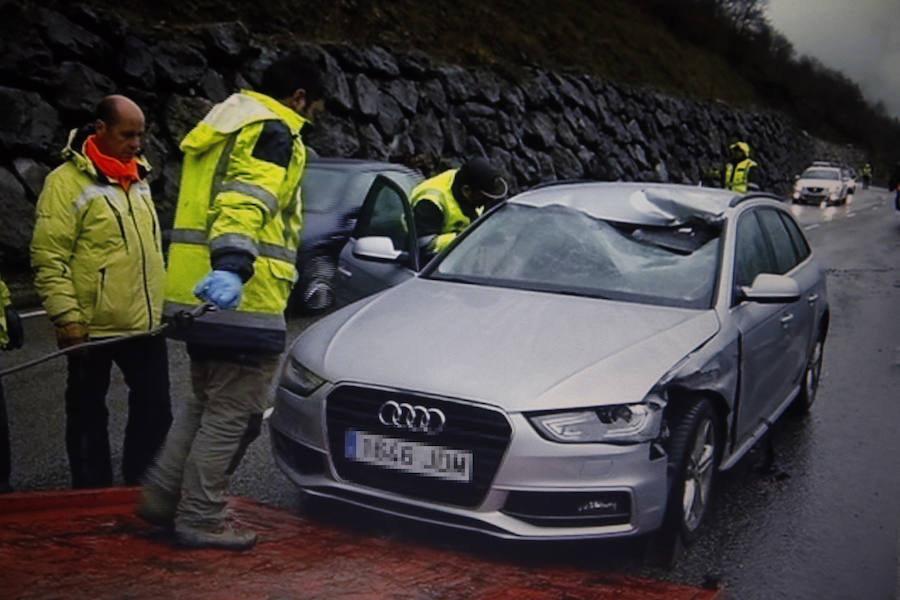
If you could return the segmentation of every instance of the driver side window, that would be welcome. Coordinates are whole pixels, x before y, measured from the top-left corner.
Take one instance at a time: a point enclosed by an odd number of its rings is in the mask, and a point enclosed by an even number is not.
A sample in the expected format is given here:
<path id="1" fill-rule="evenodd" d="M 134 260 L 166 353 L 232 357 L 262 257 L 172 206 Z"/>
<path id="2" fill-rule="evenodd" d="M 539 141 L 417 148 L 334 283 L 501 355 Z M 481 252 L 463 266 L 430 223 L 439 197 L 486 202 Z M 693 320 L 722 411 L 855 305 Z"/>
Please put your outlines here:
<path id="1" fill-rule="evenodd" d="M 367 215 L 362 215 L 356 231 L 356 237 L 375 236 L 385 236 L 390 238 L 396 250 L 406 250 L 408 229 L 404 207 L 404 199 L 389 187 L 382 187 L 373 204 L 371 213 Z"/>

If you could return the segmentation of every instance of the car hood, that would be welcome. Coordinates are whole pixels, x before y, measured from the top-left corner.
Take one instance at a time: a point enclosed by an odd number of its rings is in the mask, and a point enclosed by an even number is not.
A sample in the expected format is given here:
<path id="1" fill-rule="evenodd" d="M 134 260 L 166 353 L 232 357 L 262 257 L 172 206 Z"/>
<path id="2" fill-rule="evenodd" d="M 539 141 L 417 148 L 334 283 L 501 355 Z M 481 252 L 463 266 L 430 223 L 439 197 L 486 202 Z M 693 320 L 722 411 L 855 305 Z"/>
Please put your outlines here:
<path id="1" fill-rule="evenodd" d="M 841 186 L 841 182 L 833 180 L 827 179 L 802 178 L 797 181 L 798 185 L 805 187 L 839 188 Z"/>
<path id="2" fill-rule="evenodd" d="M 714 311 L 666 307 L 414 278 L 400 285 L 337 311 L 314 324 L 296 340 L 291 352 L 304 365 L 329 381 L 362 383 L 488 403 L 513 411 L 638 402 L 668 370 L 717 332 L 720 325 Z"/>

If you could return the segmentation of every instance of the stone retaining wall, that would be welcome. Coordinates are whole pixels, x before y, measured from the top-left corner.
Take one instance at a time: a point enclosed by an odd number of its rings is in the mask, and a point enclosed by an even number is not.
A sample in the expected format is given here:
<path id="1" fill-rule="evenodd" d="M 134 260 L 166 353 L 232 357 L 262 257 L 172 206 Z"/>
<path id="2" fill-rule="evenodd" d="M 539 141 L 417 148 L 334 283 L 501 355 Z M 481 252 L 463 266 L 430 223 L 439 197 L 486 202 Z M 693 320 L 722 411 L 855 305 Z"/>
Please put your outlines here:
<path id="1" fill-rule="evenodd" d="M 813 159 L 830 159 L 858 165 L 863 157 L 856 149 L 835 146 L 809 137 L 779 113 L 737 110 L 721 103 L 698 102 L 637 88 L 625 87 L 584 74 L 550 72 L 534 68 L 502 72 L 435 63 L 422 53 L 393 54 L 382 48 L 356 48 L 344 45 L 302 45 L 326 74 L 329 92 L 326 116 L 303 132 L 305 141 L 321 155 L 383 159 L 421 165 L 426 174 L 482 154 L 501 165 L 513 182 L 513 192 L 553 179 L 648 180 L 698 184 L 709 168 L 720 164 L 727 141 L 736 135 L 750 143 L 765 175 L 764 189 L 786 194 L 795 175 Z M 9 2 L 0 6 L 0 215 L 0 264 L 4 271 L 27 271 L 27 247 L 33 222 L 33 206 L 47 172 L 60 163 L 59 154 L 69 130 L 91 120 L 91 109 L 102 96 L 114 92 L 129 95 L 143 107 L 148 121 L 147 156 L 154 167 L 152 186 L 164 228 L 172 223 L 181 159 L 177 142 L 213 104 L 242 87 L 252 87 L 264 67 L 285 47 L 252 35 L 239 23 L 220 23 L 186 29 L 161 27 L 141 31 L 114 15 L 98 13 L 86 6 L 73 6 L 66 15 L 46 9 L 29 10 Z"/>

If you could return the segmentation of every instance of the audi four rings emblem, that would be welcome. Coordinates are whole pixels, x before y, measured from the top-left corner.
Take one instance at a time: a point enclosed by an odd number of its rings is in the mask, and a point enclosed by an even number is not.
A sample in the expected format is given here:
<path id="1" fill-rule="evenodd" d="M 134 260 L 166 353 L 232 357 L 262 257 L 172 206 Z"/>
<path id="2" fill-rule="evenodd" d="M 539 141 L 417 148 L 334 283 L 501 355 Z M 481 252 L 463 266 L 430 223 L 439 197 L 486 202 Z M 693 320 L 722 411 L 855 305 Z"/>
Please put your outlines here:
<path id="1" fill-rule="evenodd" d="M 382 404 L 378 411 L 378 419 L 383 425 L 416 432 L 420 432 L 434 435 L 442 432 L 447 421 L 444 413 L 439 409 L 405 403 L 399 403 L 392 400 Z"/>

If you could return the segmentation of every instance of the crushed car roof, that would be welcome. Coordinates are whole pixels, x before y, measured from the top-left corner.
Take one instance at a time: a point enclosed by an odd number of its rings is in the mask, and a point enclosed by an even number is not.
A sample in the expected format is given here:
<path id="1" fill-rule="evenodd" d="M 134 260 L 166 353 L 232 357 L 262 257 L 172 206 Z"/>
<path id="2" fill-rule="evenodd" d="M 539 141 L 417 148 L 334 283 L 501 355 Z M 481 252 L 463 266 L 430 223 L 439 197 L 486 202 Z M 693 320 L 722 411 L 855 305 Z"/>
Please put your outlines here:
<path id="1" fill-rule="evenodd" d="M 612 221 L 666 227 L 699 220 L 709 223 L 720 222 L 736 196 L 734 192 L 722 189 L 676 184 L 628 182 L 584 182 L 542 186 L 522 193 L 510 199 L 509 202 L 538 207 L 557 205 L 575 209 L 596 218 Z"/>

